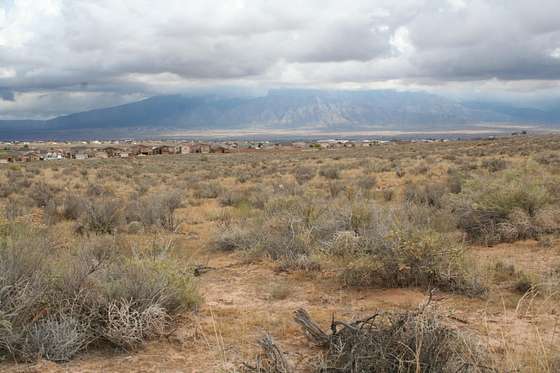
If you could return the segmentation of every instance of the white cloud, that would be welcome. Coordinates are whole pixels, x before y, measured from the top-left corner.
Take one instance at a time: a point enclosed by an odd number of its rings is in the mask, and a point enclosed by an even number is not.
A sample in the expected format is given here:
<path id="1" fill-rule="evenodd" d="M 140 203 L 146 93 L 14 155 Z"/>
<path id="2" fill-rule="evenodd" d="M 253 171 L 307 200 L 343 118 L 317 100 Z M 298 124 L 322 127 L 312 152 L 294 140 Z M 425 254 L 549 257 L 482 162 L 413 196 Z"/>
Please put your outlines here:
<path id="1" fill-rule="evenodd" d="M 506 8 L 501 1 L 467 0 L 359 0 L 343 2 L 336 0 L 310 0 L 303 2 L 283 0 L 234 0 L 160 0 L 157 4 L 150 0 L 19 0 L 0 2 L 0 90 L 20 93 L 15 96 L 17 104 L 0 102 L 0 110 L 25 116 L 27 106 L 29 115 L 54 115 L 38 98 L 51 95 L 61 101 L 54 111 L 63 112 L 77 109 L 75 94 L 84 94 L 82 102 L 90 100 L 94 106 L 108 101 L 99 98 L 131 97 L 215 87 L 232 86 L 267 88 L 280 85 L 330 87 L 422 87 L 431 91 L 450 84 L 469 90 L 474 86 L 468 82 L 495 81 L 506 89 L 516 85 L 509 82 L 524 81 L 523 87 L 560 80 L 560 24 L 557 19 L 558 0 L 540 0 L 538 5 L 524 0 L 509 0 Z"/>

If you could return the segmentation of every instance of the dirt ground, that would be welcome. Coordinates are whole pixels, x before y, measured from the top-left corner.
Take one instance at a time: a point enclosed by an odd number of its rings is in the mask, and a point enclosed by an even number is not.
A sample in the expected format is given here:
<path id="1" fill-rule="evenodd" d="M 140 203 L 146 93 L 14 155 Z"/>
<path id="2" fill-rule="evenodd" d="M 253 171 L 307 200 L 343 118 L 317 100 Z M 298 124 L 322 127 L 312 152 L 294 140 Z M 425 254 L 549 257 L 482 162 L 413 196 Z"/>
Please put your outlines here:
<path id="1" fill-rule="evenodd" d="M 204 301 L 198 311 L 192 315 L 186 315 L 172 334 L 165 338 L 148 342 L 141 350 L 128 353 L 120 351 L 103 350 L 85 354 L 66 364 L 59 364 L 43 361 L 33 364 L 12 365 L 5 370 L 9 372 L 183 372 L 194 373 L 239 371 L 244 361 L 250 362 L 257 351 L 256 340 L 265 333 L 270 333 L 284 350 L 296 368 L 307 365 L 305 352 L 313 349 L 293 321 L 293 312 L 299 308 L 304 308 L 327 329 L 333 315 L 341 319 L 355 319 L 369 315 L 380 309 L 410 309 L 427 300 L 425 292 L 418 289 L 350 289 L 334 286 L 324 275 L 313 277 L 299 273 L 278 272 L 274 263 L 248 263 L 238 254 L 216 254 L 209 255 L 195 255 L 195 260 L 201 260 L 212 269 L 203 275 L 200 283 Z M 508 359 L 524 353 L 524 346 L 539 343 L 554 344 L 558 342 L 558 323 L 557 304 L 547 299 L 518 298 L 508 291 L 496 288 L 488 299 L 482 300 L 441 293 L 435 293 L 434 302 L 447 316 L 450 324 L 476 335 L 493 350 Z M 544 272 L 555 263 L 560 263 L 560 242 L 555 242 L 553 247 L 541 248 L 533 240 L 511 244 L 502 244 L 492 248 L 482 247 L 471 248 L 480 257 L 480 264 L 501 260 Z M 278 283 L 288 289 L 285 299 L 272 299 L 271 291 Z"/>

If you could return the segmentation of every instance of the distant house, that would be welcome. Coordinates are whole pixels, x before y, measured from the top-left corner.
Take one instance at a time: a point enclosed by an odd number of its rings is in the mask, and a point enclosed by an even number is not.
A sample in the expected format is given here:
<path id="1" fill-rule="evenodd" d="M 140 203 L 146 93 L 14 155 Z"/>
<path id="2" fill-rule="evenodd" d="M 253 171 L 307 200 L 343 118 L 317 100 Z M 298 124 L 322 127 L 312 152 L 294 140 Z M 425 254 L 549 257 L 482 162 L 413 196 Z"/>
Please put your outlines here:
<path id="1" fill-rule="evenodd" d="M 229 149 L 226 147 L 222 145 L 212 145 L 210 148 L 210 152 L 213 153 L 225 153 L 229 152 Z"/>
<path id="2" fill-rule="evenodd" d="M 153 151 L 151 146 L 144 145 L 142 144 L 132 146 L 129 150 L 129 155 L 144 156 L 153 154 Z"/>
<path id="3" fill-rule="evenodd" d="M 114 147 L 106 147 L 101 150 L 106 153 L 108 158 L 117 157 L 119 157 L 122 150 L 122 149 Z"/>
<path id="4" fill-rule="evenodd" d="M 80 159 L 80 160 L 89 158 L 89 154 L 91 151 L 91 149 L 86 147 L 80 146 L 78 147 L 73 147 L 66 151 L 65 153 L 65 157 L 71 159 Z"/>
<path id="5" fill-rule="evenodd" d="M 25 162 L 37 161 L 41 159 L 41 155 L 38 152 L 32 151 L 22 154 L 19 158 L 20 158 L 20 161 Z"/>
<path id="6" fill-rule="evenodd" d="M 48 152 L 44 155 L 43 159 L 47 161 L 59 160 L 63 160 L 64 159 L 64 155 L 62 152 L 54 151 L 50 151 L 52 152 Z"/>
<path id="7" fill-rule="evenodd" d="M 209 144 L 201 143 L 193 143 L 191 147 L 191 153 L 210 153 L 211 149 L 210 145 Z"/>
<path id="8" fill-rule="evenodd" d="M 179 144 L 176 148 L 176 153 L 181 154 L 189 154 L 194 152 L 193 149 L 194 143 L 181 143 L 183 144 Z"/>
<path id="9" fill-rule="evenodd" d="M 170 146 L 166 145 L 160 145 L 162 146 L 157 146 L 152 149 L 152 153 L 155 155 L 174 154 L 175 152 L 175 147 Z"/>

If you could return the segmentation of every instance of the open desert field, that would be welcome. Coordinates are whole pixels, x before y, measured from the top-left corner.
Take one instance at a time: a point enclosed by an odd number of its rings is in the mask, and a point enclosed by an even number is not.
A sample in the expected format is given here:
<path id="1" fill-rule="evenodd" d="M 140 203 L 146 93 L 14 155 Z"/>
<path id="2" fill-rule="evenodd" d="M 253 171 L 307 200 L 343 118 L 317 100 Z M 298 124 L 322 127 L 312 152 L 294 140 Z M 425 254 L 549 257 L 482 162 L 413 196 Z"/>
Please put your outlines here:
<path id="1" fill-rule="evenodd" d="M 366 148 L 316 149 L 223 154 L 162 155 L 142 158 L 45 161 L 0 165 L 0 372 L 217 372 L 221 373 L 366 372 L 559 372 L 560 368 L 560 136 L 542 136 L 514 136 L 488 140 L 421 143 L 407 142 L 382 144 Z"/>

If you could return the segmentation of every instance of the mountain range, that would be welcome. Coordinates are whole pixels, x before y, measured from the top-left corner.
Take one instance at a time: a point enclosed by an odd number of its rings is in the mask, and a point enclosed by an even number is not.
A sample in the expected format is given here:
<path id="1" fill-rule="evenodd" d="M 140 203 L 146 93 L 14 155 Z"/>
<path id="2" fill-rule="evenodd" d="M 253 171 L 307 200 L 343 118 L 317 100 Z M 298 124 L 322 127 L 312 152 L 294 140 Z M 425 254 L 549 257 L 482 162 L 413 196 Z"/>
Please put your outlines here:
<path id="1" fill-rule="evenodd" d="M 50 139 L 140 137 L 155 137 L 170 133 L 195 131 L 199 132 L 220 130 L 287 131 L 307 131 L 319 134 L 325 132 L 386 131 L 390 130 L 422 132 L 461 130 L 495 124 L 516 126 L 527 125 L 550 128 L 560 124 L 560 109 L 545 110 L 530 108 L 522 108 L 499 103 L 478 101 L 459 102 L 436 95 L 422 92 L 404 92 L 388 90 L 358 91 L 331 91 L 319 90 L 283 89 L 269 91 L 267 95 L 258 97 L 227 97 L 219 95 L 193 96 L 182 95 L 156 96 L 141 101 L 118 106 L 70 114 L 47 120 L 0 120 L 0 139 Z"/>

